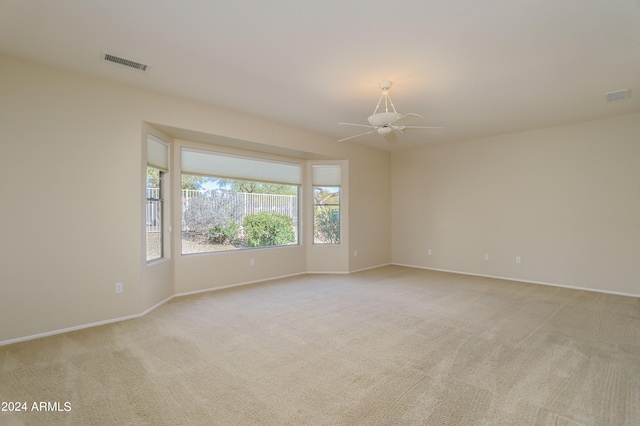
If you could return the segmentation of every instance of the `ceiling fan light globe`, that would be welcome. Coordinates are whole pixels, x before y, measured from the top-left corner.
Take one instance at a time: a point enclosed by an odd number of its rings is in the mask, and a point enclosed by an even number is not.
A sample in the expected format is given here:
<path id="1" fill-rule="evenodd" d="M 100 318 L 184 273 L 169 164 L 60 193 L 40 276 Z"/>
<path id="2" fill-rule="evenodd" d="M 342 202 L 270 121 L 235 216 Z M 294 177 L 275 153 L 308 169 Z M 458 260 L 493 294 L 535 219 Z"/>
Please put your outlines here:
<path id="1" fill-rule="evenodd" d="M 377 129 L 377 132 L 381 135 L 385 135 L 391 133 L 393 129 L 390 127 L 381 127 Z"/>

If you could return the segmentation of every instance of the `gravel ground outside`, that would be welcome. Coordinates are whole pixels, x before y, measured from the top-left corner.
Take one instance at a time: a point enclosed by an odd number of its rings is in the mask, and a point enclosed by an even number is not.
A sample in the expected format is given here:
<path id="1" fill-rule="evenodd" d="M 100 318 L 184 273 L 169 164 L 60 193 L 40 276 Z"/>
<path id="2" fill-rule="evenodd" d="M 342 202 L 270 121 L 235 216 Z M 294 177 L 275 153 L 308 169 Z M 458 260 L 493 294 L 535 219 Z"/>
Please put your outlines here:
<path id="1" fill-rule="evenodd" d="M 181 242 L 182 246 L 182 253 L 184 254 L 205 253 L 210 252 L 229 251 L 242 249 L 246 247 L 241 244 L 232 245 L 230 244 L 208 244 L 201 242 L 191 241 L 183 238 Z M 156 232 L 147 233 L 147 260 L 152 259 L 157 259 L 160 255 L 160 233 Z"/>

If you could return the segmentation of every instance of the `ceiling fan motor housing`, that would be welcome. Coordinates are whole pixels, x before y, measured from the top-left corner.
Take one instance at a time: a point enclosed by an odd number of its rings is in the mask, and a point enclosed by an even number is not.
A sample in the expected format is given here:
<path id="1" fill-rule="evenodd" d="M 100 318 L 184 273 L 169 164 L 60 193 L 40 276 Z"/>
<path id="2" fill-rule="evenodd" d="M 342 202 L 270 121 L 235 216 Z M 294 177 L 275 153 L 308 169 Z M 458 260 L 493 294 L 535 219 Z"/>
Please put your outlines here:
<path id="1" fill-rule="evenodd" d="M 374 114 L 368 117 L 369 123 L 373 126 L 383 126 L 395 121 L 401 117 L 401 114 L 394 112 L 385 112 L 381 113 Z"/>

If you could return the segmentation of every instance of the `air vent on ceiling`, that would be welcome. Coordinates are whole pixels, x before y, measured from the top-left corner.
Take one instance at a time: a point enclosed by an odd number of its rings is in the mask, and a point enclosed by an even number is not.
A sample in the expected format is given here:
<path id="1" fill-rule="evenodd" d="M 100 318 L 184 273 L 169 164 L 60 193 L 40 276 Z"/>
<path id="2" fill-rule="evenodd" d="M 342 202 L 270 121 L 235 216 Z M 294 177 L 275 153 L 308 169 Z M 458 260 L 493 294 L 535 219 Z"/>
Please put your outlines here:
<path id="1" fill-rule="evenodd" d="M 631 89 L 624 89 L 626 90 L 621 90 L 613 92 L 607 93 L 606 94 L 607 100 L 608 102 L 620 100 L 629 98 L 631 95 Z"/>
<path id="2" fill-rule="evenodd" d="M 102 52 L 102 60 L 113 63 L 143 72 L 147 72 L 150 66 L 147 64 L 120 57 L 110 54 L 106 52 Z"/>

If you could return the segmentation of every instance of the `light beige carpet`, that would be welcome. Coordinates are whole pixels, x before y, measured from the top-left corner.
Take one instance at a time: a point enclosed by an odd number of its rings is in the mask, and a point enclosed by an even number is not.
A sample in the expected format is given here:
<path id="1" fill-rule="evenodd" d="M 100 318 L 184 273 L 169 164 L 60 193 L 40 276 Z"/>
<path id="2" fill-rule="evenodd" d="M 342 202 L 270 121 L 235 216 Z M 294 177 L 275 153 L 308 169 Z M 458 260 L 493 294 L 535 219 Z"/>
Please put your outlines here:
<path id="1" fill-rule="evenodd" d="M 58 402 L 62 411 L 69 401 L 70 411 L 0 413 L 0 425 L 18 424 L 281 425 L 501 425 L 640 425 L 640 299 L 415 269 L 391 266 L 348 275 L 309 275 L 172 300 L 143 318 L 0 347 L 0 401 L 28 402 Z"/>

